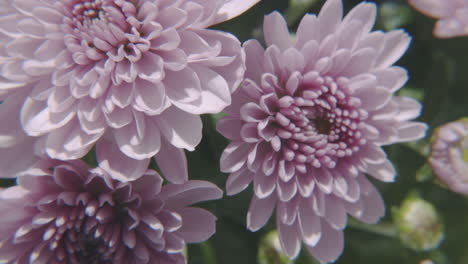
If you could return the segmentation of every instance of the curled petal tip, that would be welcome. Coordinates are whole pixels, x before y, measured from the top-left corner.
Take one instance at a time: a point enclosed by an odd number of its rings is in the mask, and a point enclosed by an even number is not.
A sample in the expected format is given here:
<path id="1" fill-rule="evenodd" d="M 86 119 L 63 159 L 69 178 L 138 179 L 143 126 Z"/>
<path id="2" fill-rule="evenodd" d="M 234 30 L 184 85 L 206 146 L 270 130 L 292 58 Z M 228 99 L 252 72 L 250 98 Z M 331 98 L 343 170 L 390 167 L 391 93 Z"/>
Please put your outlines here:
<path id="1" fill-rule="evenodd" d="M 217 24 L 231 19 L 240 15 L 246 11 L 259 2 L 261 1 L 259 0 L 225 0 L 225 1 L 224 5 L 220 8 L 216 15 L 215 19 L 212 24 Z"/>

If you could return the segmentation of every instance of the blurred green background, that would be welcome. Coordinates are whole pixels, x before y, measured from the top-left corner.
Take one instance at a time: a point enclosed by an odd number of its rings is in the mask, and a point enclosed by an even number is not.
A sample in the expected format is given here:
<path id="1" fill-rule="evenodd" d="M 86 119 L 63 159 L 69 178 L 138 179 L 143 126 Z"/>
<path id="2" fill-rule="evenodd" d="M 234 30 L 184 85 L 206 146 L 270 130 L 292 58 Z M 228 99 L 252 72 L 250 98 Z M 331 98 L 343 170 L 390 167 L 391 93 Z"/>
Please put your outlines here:
<path id="1" fill-rule="evenodd" d="M 397 64 L 407 69 L 410 76 L 409 82 L 398 93 L 413 97 L 421 101 L 424 107 L 422 115 L 419 120 L 428 123 L 430 127 L 426 138 L 417 142 L 387 146 L 386 151 L 397 169 L 398 175 L 395 183 L 385 184 L 373 181 L 382 194 L 387 206 L 386 216 L 378 225 L 366 225 L 349 218 L 345 234 L 345 249 L 337 264 L 433 264 L 468 264 L 468 198 L 451 192 L 438 183 L 426 163 L 430 136 L 434 128 L 442 124 L 468 115 L 467 99 L 468 77 L 468 37 L 443 40 L 433 38 L 432 31 L 435 20 L 418 13 L 403 0 L 372 1 L 378 4 L 378 18 L 374 30 L 390 30 L 402 27 L 414 38 L 407 53 Z M 279 256 L 275 249 L 265 243 L 264 239 L 276 226 L 272 220 L 260 232 L 252 233 L 246 229 L 246 215 L 252 193 L 252 187 L 233 197 L 225 197 L 221 200 L 202 204 L 218 217 L 217 232 L 208 242 L 187 246 L 189 264 L 271 264 L 294 263 L 303 264 L 316 263 L 304 249 L 297 260 L 290 262 Z M 237 18 L 217 26 L 215 28 L 233 33 L 242 41 L 252 38 L 261 38 L 261 26 L 264 15 L 276 10 L 284 14 L 287 19 L 291 32 L 295 32 L 297 26 L 304 13 L 317 13 L 325 0 L 264 0 L 253 8 Z M 227 177 L 219 168 L 219 158 L 228 141 L 215 131 L 215 124 L 220 115 L 204 115 L 203 119 L 204 125 L 204 138 L 194 152 L 187 152 L 191 178 L 208 180 L 223 188 Z M 418 214 L 428 224 L 426 229 L 413 231 L 410 224 L 404 222 L 405 214 L 410 212 L 413 201 L 429 212 Z M 344 0 L 346 12 L 362 1 L 354 0 Z M 14 180 L 1 180 L 0 186 L 14 185 Z M 92 164 L 93 157 L 87 157 Z"/>

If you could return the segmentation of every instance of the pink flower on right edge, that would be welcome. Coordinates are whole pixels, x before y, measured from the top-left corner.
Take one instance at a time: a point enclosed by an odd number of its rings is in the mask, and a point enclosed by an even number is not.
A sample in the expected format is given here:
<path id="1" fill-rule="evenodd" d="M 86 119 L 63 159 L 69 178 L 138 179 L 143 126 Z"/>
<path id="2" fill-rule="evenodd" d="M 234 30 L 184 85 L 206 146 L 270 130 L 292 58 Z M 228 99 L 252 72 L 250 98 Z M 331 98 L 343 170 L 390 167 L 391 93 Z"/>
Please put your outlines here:
<path id="1" fill-rule="evenodd" d="M 322 262 L 335 261 L 343 250 L 343 230 L 346 226 L 348 214 L 366 223 L 375 223 L 385 214 L 385 207 L 379 192 L 368 180 L 368 175 L 385 182 L 393 182 L 396 171 L 381 146 L 402 142 L 406 142 L 422 138 L 427 128 L 426 124 L 410 121 L 420 115 L 421 105 L 411 98 L 393 95 L 403 86 L 407 79 L 407 73 L 405 69 L 393 65 L 408 48 L 410 37 L 400 29 L 386 33 L 380 31 L 370 32 L 376 17 L 376 5 L 369 3 L 363 3 L 357 6 L 343 19 L 342 0 L 328 0 L 318 16 L 308 14 L 301 20 L 296 36 L 296 42 L 291 40 L 286 23 L 281 15 L 275 12 L 265 17 L 264 26 L 265 50 L 257 40 L 247 41 L 244 45 L 246 56 L 246 75 L 242 86 L 233 96 L 233 104 L 224 110 L 228 114 L 218 122 L 218 131 L 232 141 L 223 152 L 221 159 L 221 169 L 230 174 L 227 183 L 228 195 L 238 194 L 253 182 L 254 193 L 247 217 L 248 228 L 254 232 L 264 226 L 276 209 L 276 222 L 282 249 L 291 260 L 299 255 L 302 241 L 313 256 Z"/>
<path id="2" fill-rule="evenodd" d="M 434 28 L 434 35 L 439 38 L 449 38 L 468 35 L 468 0 L 408 0 L 409 4 L 421 13 L 434 18 L 439 19 Z"/>
<path id="3" fill-rule="evenodd" d="M 468 195 L 468 118 L 448 123 L 436 129 L 433 139 L 430 156 L 428 161 L 434 172 L 443 183 L 447 184 L 450 190 L 463 194 Z"/>

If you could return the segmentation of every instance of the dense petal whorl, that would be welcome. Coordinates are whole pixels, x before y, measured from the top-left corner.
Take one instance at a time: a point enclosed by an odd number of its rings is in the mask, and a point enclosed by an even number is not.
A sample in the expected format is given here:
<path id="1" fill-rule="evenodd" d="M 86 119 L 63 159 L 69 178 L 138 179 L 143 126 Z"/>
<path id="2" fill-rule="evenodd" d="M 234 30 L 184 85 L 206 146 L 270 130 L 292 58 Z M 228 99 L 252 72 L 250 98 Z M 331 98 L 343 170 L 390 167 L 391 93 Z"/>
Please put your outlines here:
<path id="1" fill-rule="evenodd" d="M 0 35 L 0 101 L 8 102 L 21 94 L 21 107 L 2 105 L 3 111 L 11 112 L 20 123 L 4 133 L 9 134 L 21 127 L 19 134 L 37 137 L 34 148 L 37 154 L 44 152 L 52 158 L 66 160 L 81 158 L 104 136 L 115 144 L 130 159 L 134 159 L 133 167 L 143 167 L 137 161 L 146 161 L 159 152 L 163 141 L 176 148 L 193 150 L 201 139 L 201 122 L 199 114 L 219 112 L 231 103 L 231 93 L 236 90 L 244 74 L 244 56 L 239 41 L 232 35 L 225 32 L 208 29 L 206 27 L 237 15 L 258 1 L 244 1 L 194 0 L 169 1 L 165 0 L 60 0 L 1 0 Z M 237 9 L 227 12 L 224 5 L 236 5 Z M 10 148 L 17 145 L 10 142 Z"/>
<path id="2" fill-rule="evenodd" d="M 460 120 L 448 123 L 436 129 L 433 139 L 430 156 L 428 161 L 433 170 L 440 180 L 447 185 L 453 191 L 468 195 L 468 120 L 465 119 Z"/>
<path id="3" fill-rule="evenodd" d="M 157 172 L 150 170 L 133 182 L 121 182 L 113 179 L 104 171 L 99 168 L 91 169 L 79 161 L 60 162 L 62 161 L 42 160 L 19 177 L 19 186 L 11 187 L 0 191 L 0 210 L 3 216 L 0 220 L 0 250 L 1 262 L 8 264 L 18 263 L 81 264 L 104 264 L 187 263 L 182 252 L 185 244 L 207 240 L 215 231 L 215 217 L 205 209 L 189 207 L 192 203 L 220 198 L 223 192 L 213 184 L 202 181 L 189 181 L 183 184 L 162 186 L 162 179 Z"/>
<path id="4" fill-rule="evenodd" d="M 244 45 L 246 56 L 246 77 L 240 89 L 233 94 L 233 105 L 226 108 L 227 115 L 218 122 L 218 130 L 233 142 L 225 149 L 221 159 L 221 170 L 230 173 L 227 183 L 227 192 L 231 195 L 240 192 L 253 182 L 254 194 L 247 218 L 250 230 L 257 230 L 266 223 L 276 208 L 278 230 L 283 249 L 290 258 L 297 257 L 302 239 L 313 256 L 323 262 L 333 261 L 341 254 L 343 243 L 342 229 L 346 226 L 347 213 L 369 224 L 375 222 L 384 215 L 384 204 L 378 192 L 368 180 L 366 174 L 383 181 L 393 181 L 396 172 L 380 146 L 418 139 L 425 135 L 426 125 L 410 121 L 420 114 L 420 104 L 411 98 L 392 95 L 407 81 L 407 71 L 393 65 L 407 49 L 410 39 L 403 31 L 371 32 L 376 14 L 376 6 L 370 3 L 363 3 L 354 8 L 346 17 L 342 18 L 342 0 L 328 0 L 318 16 L 307 14 L 300 23 L 295 42 L 291 40 L 286 23 L 281 15 L 275 12 L 265 17 L 264 28 L 265 50 L 257 40 L 249 40 Z"/>
<path id="5" fill-rule="evenodd" d="M 408 0 L 409 4 L 422 13 L 428 16 L 439 19 L 436 24 L 433 32 L 436 37 L 441 38 L 449 38 L 463 36 L 468 36 L 468 1 L 462 0 Z"/>

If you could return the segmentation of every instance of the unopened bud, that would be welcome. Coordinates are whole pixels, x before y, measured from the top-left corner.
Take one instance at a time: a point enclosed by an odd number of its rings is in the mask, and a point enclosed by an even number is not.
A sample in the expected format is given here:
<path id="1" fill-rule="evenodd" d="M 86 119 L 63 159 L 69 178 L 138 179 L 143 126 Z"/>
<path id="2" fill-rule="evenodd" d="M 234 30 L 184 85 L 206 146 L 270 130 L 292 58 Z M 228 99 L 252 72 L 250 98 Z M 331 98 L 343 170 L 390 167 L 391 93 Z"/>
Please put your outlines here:
<path id="1" fill-rule="evenodd" d="M 277 231 L 272 231 L 268 233 L 261 239 L 259 248 L 258 259 L 258 264 L 291 264 L 293 263 L 286 255 L 282 253 L 282 251 Z"/>
<path id="2" fill-rule="evenodd" d="M 395 211 L 395 221 L 400 239 L 407 246 L 415 250 L 430 250 L 436 248 L 442 240 L 444 235 L 443 224 L 434 207 L 432 204 L 420 198 L 410 197 L 405 199 L 401 207 Z"/>

